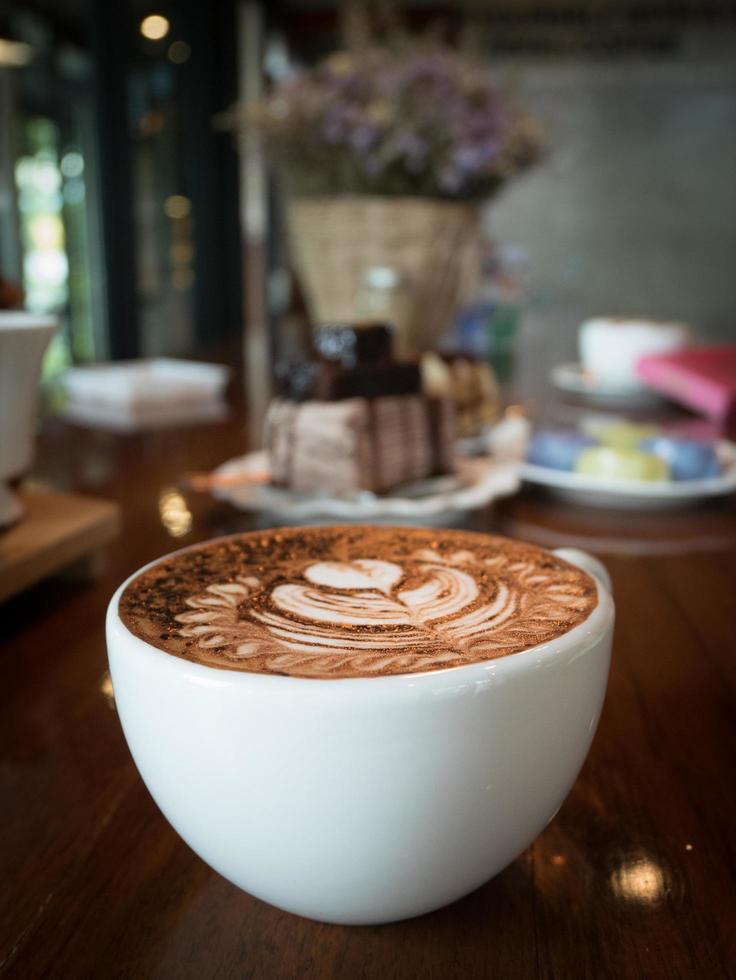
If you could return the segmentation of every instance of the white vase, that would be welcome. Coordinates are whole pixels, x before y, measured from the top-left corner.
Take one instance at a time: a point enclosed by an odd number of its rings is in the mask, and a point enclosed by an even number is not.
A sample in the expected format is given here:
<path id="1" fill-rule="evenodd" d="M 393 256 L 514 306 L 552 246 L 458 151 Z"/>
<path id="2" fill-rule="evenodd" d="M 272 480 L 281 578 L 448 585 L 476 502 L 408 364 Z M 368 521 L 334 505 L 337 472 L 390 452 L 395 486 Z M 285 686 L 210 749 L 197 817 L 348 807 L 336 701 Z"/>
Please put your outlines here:
<path id="1" fill-rule="evenodd" d="M 7 482 L 23 473 L 32 462 L 38 390 L 43 356 L 57 327 L 57 319 L 51 316 L 11 311 L 0 311 L 0 528 L 16 521 L 23 515 L 23 508 L 19 499 L 10 489 Z"/>

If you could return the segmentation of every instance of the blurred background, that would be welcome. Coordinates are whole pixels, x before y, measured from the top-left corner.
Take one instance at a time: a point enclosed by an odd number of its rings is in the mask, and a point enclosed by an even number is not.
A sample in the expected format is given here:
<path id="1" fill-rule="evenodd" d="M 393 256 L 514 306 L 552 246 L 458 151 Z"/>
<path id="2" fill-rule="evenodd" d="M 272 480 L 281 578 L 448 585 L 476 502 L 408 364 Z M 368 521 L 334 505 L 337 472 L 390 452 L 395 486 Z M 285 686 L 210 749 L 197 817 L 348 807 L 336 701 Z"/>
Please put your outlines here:
<path id="1" fill-rule="evenodd" d="M 23 287 L 29 311 L 58 313 L 63 325 L 45 359 L 46 377 L 76 363 L 162 354 L 187 356 L 246 341 L 259 365 L 290 343 L 304 305 L 287 256 L 281 195 L 245 125 L 228 129 L 228 109 L 256 100 L 267 87 L 343 46 L 353 6 L 308 0 L 262 3 L 243 0 L 99 3 L 92 0 L 2 0 L 0 7 L 0 276 Z M 736 298 L 736 98 L 736 26 L 731 3 L 605 0 L 468 0 L 456 3 L 406 2 L 400 8 L 411 31 L 431 31 L 482 59 L 498 83 L 509 88 L 545 128 L 544 161 L 497 193 L 484 207 L 484 225 L 522 285 L 525 329 L 542 343 L 547 332 L 568 335 L 571 354 L 579 321 L 594 313 L 640 312 L 692 322 L 703 341 L 729 337 Z"/>

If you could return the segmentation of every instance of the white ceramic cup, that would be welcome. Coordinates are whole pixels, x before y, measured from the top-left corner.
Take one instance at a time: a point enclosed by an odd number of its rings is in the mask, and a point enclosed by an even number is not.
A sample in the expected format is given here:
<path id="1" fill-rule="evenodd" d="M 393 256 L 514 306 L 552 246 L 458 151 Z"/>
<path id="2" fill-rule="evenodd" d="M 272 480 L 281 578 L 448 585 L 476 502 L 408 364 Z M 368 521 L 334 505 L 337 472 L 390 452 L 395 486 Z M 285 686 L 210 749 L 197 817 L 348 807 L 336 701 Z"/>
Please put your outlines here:
<path id="1" fill-rule="evenodd" d="M 7 486 L 6 481 L 22 474 L 32 462 L 38 391 L 43 356 L 57 326 L 55 317 L 3 310 L 0 314 L 0 528 L 20 518 L 23 512 L 22 504 Z"/>
<path id="2" fill-rule="evenodd" d="M 606 690 L 614 617 L 609 578 L 601 563 L 581 552 L 565 549 L 555 553 L 592 573 L 598 584 L 598 605 L 583 623 L 555 640 L 500 659 L 421 674 L 336 680 L 295 678 L 210 668 L 162 652 L 131 634 L 118 617 L 118 602 L 127 582 L 113 595 L 107 614 L 107 645 L 116 706 L 133 758 L 153 798 L 181 837 L 213 868 L 247 892 L 290 912 L 333 923 L 366 924 L 399 920 L 436 909 L 474 890 L 510 863 L 553 818 L 578 775 L 596 728 Z"/>
<path id="3" fill-rule="evenodd" d="M 681 349 L 692 343 L 692 332 L 687 325 L 677 322 L 670 322 L 643 317 L 604 317 L 591 318 L 582 323 L 578 332 L 578 345 L 580 361 L 584 370 L 601 379 L 626 385 L 641 383 L 637 373 L 637 365 L 640 359 L 648 355 L 661 354 Z"/>

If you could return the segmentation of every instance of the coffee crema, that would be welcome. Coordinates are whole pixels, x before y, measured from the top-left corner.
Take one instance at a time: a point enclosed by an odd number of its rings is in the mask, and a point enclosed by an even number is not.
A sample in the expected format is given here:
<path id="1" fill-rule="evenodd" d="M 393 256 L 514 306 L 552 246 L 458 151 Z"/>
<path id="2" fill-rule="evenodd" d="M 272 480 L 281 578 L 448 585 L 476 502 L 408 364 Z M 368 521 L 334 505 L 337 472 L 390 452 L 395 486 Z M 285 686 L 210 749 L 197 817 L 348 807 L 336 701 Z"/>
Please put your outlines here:
<path id="1" fill-rule="evenodd" d="M 120 619 L 133 634 L 171 655 L 209 666 L 250 672 L 320 678 L 369 677 L 444 669 L 506 656 L 557 638 L 585 620 L 597 604 L 595 580 L 579 568 L 539 548 L 500 537 L 461 531 L 357 526 L 336 526 L 252 532 L 199 545 L 165 560 L 138 575 L 124 590 L 119 607 Z"/>

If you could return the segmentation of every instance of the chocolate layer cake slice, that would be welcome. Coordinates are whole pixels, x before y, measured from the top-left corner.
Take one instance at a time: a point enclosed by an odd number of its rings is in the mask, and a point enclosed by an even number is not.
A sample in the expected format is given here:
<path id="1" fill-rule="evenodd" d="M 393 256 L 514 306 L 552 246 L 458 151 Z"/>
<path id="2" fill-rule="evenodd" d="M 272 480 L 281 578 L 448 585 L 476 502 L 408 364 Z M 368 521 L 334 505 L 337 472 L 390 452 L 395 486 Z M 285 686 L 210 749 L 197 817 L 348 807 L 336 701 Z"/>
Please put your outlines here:
<path id="1" fill-rule="evenodd" d="M 318 332 L 315 345 L 320 358 L 281 371 L 278 386 L 280 396 L 271 403 L 266 418 L 265 442 L 270 458 L 272 482 L 303 492 L 347 493 L 364 489 L 382 493 L 397 485 L 451 471 L 454 433 L 454 412 L 451 400 L 425 397 L 421 392 L 421 377 L 418 365 L 391 361 L 385 326 L 373 325 L 366 327 L 330 327 Z"/>
<path id="2" fill-rule="evenodd" d="M 362 489 L 383 492 L 399 484 L 450 471 L 452 467 L 453 411 L 449 401 L 427 399 L 420 395 L 372 398 L 353 398 L 329 402 L 311 400 L 299 403 L 276 399 L 269 406 L 266 423 L 266 445 L 269 452 L 272 482 L 303 492 L 349 492 Z"/>

